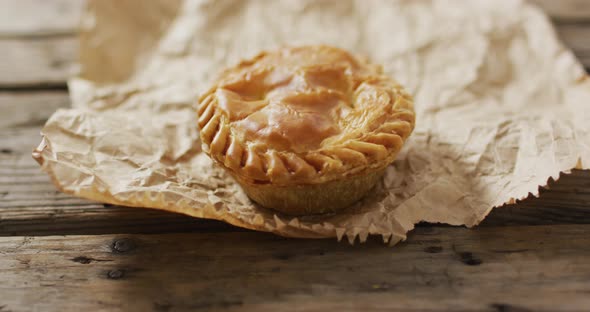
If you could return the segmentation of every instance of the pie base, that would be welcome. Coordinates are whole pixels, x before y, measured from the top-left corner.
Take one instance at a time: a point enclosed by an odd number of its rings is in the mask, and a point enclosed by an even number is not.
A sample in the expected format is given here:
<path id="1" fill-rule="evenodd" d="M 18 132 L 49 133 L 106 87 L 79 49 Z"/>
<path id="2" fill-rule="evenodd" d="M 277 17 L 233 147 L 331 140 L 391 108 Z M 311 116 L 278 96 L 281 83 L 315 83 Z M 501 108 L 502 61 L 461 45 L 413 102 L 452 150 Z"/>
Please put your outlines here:
<path id="1" fill-rule="evenodd" d="M 250 199 L 264 207 L 275 210 L 288 215 L 296 216 L 337 212 L 350 206 L 365 196 L 376 184 L 384 176 L 385 168 L 379 169 L 353 175 L 340 179 L 317 184 L 297 185 L 282 186 L 270 184 L 258 184 L 242 181 L 237 177 L 238 181 Z"/>

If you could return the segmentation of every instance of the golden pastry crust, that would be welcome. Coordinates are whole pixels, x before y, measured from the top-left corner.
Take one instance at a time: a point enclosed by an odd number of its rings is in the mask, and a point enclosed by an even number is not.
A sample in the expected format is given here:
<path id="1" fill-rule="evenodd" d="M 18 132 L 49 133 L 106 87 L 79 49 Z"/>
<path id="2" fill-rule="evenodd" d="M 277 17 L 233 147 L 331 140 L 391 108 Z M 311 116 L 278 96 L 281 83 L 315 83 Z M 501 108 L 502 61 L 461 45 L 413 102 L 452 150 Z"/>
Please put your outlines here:
<path id="1" fill-rule="evenodd" d="M 397 82 L 382 73 L 381 68 L 337 48 L 325 46 L 286 47 L 273 52 L 265 52 L 224 71 L 212 87 L 200 98 L 197 106 L 198 122 L 204 149 L 212 158 L 225 167 L 242 183 L 259 184 L 270 184 L 278 186 L 320 184 L 365 172 L 378 172 L 392 162 L 414 127 L 415 121 L 412 99 Z"/>

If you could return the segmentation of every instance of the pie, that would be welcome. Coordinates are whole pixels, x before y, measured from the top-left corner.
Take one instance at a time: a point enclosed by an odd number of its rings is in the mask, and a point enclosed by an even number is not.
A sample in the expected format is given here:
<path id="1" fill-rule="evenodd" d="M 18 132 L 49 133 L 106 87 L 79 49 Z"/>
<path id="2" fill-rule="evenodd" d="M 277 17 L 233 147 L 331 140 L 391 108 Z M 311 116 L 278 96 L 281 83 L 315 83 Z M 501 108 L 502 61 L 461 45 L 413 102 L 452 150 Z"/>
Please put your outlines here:
<path id="1" fill-rule="evenodd" d="M 338 48 L 319 45 L 315 46 L 285 47 L 277 50 L 264 52 L 223 71 L 210 89 L 201 96 L 196 107 L 203 150 L 234 177 L 251 199 L 261 205 L 291 215 L 301 215 L 333 212 L 350 206 L 368 193 L 381 178 L 386 167 L 391 164 L 415 126 L 415 116 L 412 99 L 395 80 L 382 73 L 381 67 Z"/>

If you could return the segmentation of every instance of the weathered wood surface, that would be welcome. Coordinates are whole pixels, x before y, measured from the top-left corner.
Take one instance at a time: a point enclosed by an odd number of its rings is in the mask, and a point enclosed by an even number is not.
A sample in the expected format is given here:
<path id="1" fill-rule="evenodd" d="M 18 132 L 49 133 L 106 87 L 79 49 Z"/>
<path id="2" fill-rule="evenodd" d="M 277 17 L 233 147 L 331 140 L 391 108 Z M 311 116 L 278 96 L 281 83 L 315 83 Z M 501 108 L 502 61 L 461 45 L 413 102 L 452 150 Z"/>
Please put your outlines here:
<path id="1" fill-rule="evenodd" d="M 65 108 L 69 106 L 69 98 L 67 93 L 61 89 L 54 91 L 18 92 L 0 92 L 0 107 L 2 112 L 0 115 L 0 129 L 5 128 L 25 127 L 39 130 L 51 115 L 55 111 L 60 108 Z M 0 148 L 9 148 L 10 143 L 5 141 L 6 146 L 0 146 Z M 26 149 L 30 150 L 31 146 Z"/>
<path id="2" fill-rule="evenodd" d="M 58 193 L 30 156 L 31 149 L 38 143 L 40 127 L 54 110 L 68 105 L 65 80 L 75 70 L 76 46 L 74 33 L 84 0 L 0 0 L 0 171 L 0 311 L 90 311 L 135 310 L 143 311 L 236 310 L 280 311 L 287 310 L 388 310 L 552 311 L 581 311 L 590 309 L 590 171 L 580 171 L 564 176 L 539 197 L 517 204 L 495 209 L 479 228 L 473 229 L 438 226 L 420 226 L 409 234 L 409 240 L 392 250 L 374 239 L 366 244 L 352 247 L 329 240 L 294 240 L 238 229 L 217 221 L 203 220 L 153 210 L 108 206 Z M 557 30 L 566 45 L 590 68 L 590 0 L 533 0 L 547 10 L 557 24 Z M 110 234 L 118 235 L 72 236 L 39 236 L 74 234 Z M 130 233 L 164 233 L 193 232 L 199 233 L 137 235 Z"/>
<path id="3" fill-rule="evenodd" d="M 74 63 L 76 58 L 77 49 L 75 37 L 71 36 L 65 37 L 55 37 L 28 39 L 0 39 L 0 79 L 0 88 L 12 88 L 56 86 L 65 87 L 65 82 L 67 78 L 75 73 L 75 67 Z"/>
<path id="4" fill-rule="evenodd" d="M 490 227 L 475 231 L 462 228 L 418 228 L 407 241 L 391 250 L 375 239 L 363 245 L 351 246 L 331 240 L 306 240 L 284 239 L 268 234 L 250 232 L 237 234 L 227 233 L 202 234 L 23 237 L 0 238 L 0 272 L 3 281 L 0 286 L 0 307 L 5 311 L 101 311 L 122 310 L 145 311 L 233 310 L 278 311 L 398 310 L 427 311 L 583 311 L 590 306 L 590 225 Z"/>
<path id="5" fill-rule="evenodd" d="M 553 19 L 558 22 L 575 22 L 586 21 L 590 19 L 590 1 L 584 0 L 531 0 L 531 2 L 539 6 Z"/>
<path id="6" fill-rule="evenodd" d="M 21 38 L 67 35 L 73 35 L 76 31 L 77 26 L 84 6 L 86 2 L 85 0 L 10 0 L 0 0 L 0 39 L 9 38 Z"/>
<path id="7" fill-rule="evenodd" d="M 45 1 L 29 0 L 23 1 L 1 0 L 0 5 L 0 60 L 0 88 L 24 88 L 38 85 L 65 88 L 65 80 L 76 71 L 75 63 L 77 52 L 75 36 L 77 22 L 80 16 L 84 1 L 80 0 L 55 0 Z M 590 2 L 585 0 L 536 0 L 537 4 L 546 9 L 555 20 L 557 30 L 565 44 L 573 50 L 587 68 L 590 68 Z"/>
<path id="8" fill-rule="evenodd" d="M 589 72 L 590 70 L 590 18 L 586 22 L 580 23 L 558 23 L 556 26 L 557 33 L 565 46 L 572 50 L 580 61 Z M 590 5 L 590 1 L 586 2 Z"/>

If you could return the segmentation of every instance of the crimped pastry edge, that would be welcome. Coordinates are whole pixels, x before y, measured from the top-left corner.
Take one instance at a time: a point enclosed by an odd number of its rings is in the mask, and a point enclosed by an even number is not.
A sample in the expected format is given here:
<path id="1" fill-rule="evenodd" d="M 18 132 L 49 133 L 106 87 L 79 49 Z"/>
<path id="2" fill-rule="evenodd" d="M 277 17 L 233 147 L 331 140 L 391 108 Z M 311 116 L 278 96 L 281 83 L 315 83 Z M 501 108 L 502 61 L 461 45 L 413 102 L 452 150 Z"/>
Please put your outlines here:
<path id="1" fill-rule="evenodd" d="M 389 77 L 380 75 L 367 78 L 391 83 L 391 93 L 394 97 L 391 104 L 393 112 L 388 121 L 361 137 L 347 140 L 341 144 L 325 147 L 303 153 L 298 153 L 291 151 L 277 151 L 269 147 L 264 150 L 241 141 L 232 132 L 229 119 L 218 106 L 215 94 L 217 87 L 213 87 L 201 96 L 196 107 L 203 149 L 213 159 L 228 170 L 240 180 L 258 184 L 271 183 L 278 186 L 312 184 L 319 184 L 338 179 L 343 176 L 355 174 L 366 169 L 386 166 L 393 161 L 406 140 L 413 130 L 415 123 L 415 116 L 412 99 L 399 84 Z M 287 177 L 275 175 L 267 169 L 277 165 L 285 167 L 289 173 Z M 251 63 L 269 52 L 263 52 L 249 60 L 242 61 L 238 66 Z"/>

